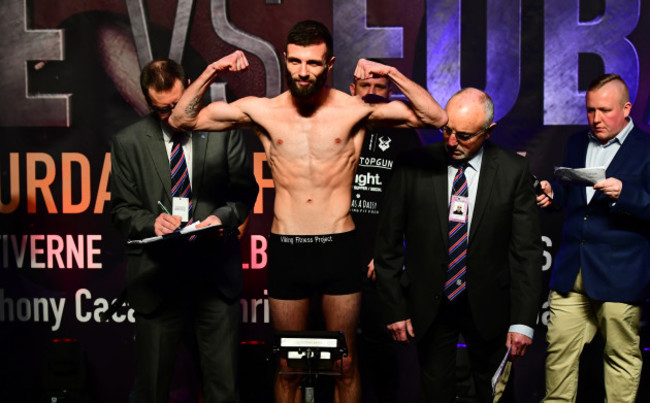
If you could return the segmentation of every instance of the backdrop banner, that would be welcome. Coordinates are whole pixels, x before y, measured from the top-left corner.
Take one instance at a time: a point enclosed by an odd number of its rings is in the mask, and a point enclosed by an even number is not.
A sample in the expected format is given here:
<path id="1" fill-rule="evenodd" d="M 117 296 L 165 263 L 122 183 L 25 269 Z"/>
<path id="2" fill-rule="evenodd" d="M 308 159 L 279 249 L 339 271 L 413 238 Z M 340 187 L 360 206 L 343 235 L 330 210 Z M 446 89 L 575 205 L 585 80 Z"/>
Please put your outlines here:
<path id="1" fill-rule="evenodd" d="M 2 0 L 0 8 L 0 318 L 0 401 L 36 401 L 59 380 L 74 375 L 79 394 L 98 402 L 127 401 L 133 385 L 134 312 L 125 305 L 103 322 L 100 317 L 125 286 L 125 239 L 110 225 L 110 138 L 149 112 L 139 86 L 139 68 L 155 57 L 169 57 L 181 62 L 192 80 L 206 65 L 239 48 L 246 52 L 250 65 L 248 72 L 224 75 L 210 90 L 211 99 L 232 101 L 248 95 L 273 97 L 284 91 L 284 48 L 287 31 L 299 20 L 314 19 L 323 22 L 333 33 L 336 62 L 328 83 L 346 93 L 358 58 L 375 58 L 395 66 L 430 91 L 442 105 L 461 87 L 474 86 L 485 90 L 494 99 L 497 124 L 491 140 L 528 158 L 534 175 L 546 180 L 562 162 L 567 137 L 586 128 L 585 89 L 593 77 L 603 72 L 618 72 L 629 84 L 634 123 L 646 131 L 650 129 L 650 76 L 640 71 L 650 71 L 650 7 L 639 0 L 568 1 L 564 0 L 254 0 Z M 245 289 L 242 298 L 242 345 L 251 347 L 242 355 L 243 382 L 253 384 L 265 374 L 264 354 L 246 354 L 259 346 L 268 346 L 271 330 L 266 285 L 267 243 L 272 215 L 274 186 L 262 147 L 253 132 L 246 132 L 246 142 L 261 190 L 242 239 Z M 539 401 L 543 394 L 543 372 L 548 303 L 540 302 L 535 342 L 527 355 L 515 365 L 518 398 L 522 401 Z M 543 270 L 546 288 L 555 253 L 561 241 L 562 212 L 540 212 L 545 248 Z M 175 393 L 197 396 L 196 370 L 182 359 L 177 372 Z M 420 135 L 425 143 L 442 140 L 437 131 L 421 130 Z"/>

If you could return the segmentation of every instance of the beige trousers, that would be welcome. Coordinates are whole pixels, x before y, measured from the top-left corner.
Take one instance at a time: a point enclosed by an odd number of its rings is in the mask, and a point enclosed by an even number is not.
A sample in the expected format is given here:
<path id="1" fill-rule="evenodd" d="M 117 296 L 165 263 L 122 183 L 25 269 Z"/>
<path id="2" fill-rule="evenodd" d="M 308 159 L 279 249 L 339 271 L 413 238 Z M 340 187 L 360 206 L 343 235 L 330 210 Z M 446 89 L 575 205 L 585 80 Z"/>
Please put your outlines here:
<path id="1" fill-rule="evenodd" d="M 576 402 L 579 359 L 584 346 L 592 340 L 599 330 L 606 343 L 603 354 L 606 403 L 634 403 L 639 385 L 642 366 L 642 359 L 639 334 L 641 311 L 640 306 L 614 302 L 603 302 L 590 299 L 584 289 L 581 272 L 580 271 L 572 290 L 566 296 L 552 291 L 549 298 L 550 306 L 550 314 L 547 337 L 548 345 L 546 363 L 546 395 L 543 402 Z"/>

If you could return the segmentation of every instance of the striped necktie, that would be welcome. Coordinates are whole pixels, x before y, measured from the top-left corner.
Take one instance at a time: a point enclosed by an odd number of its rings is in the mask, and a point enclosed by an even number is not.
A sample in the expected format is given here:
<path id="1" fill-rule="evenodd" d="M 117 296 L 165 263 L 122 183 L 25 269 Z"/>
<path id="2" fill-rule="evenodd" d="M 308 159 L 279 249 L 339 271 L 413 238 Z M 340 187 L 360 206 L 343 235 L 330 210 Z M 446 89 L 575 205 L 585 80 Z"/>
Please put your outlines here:
<path id="1" fill-rule="evenodd" d="M 449 221 L 449 260 L 446 280 L 444 288 L 445 295 L 451 301 L 461 293 L 466 287 L 465 277 L 467 266 L 466 267 L 467 244 L 467 229 L 468 223 Z M 468 197 L 468 184 L 464 172 L 465 166 L 461 166 L 453 180 L 452 195 Z"/>
<path id="2" fill-rule="evenodd" d="M 182 144 L 185 134 L 183 133 L 175 133 L 172 137 L 172 149 L 170 158 L 171 180 L 172 187 L 171 192 L 172 197 L 183 197 L 189 199 L 189 207 L 188 216 L 189 220 L 187 224 L 191 224 L 193 220 L 192 215 L 193 207 L 191 187 L 188 169 Z"/>

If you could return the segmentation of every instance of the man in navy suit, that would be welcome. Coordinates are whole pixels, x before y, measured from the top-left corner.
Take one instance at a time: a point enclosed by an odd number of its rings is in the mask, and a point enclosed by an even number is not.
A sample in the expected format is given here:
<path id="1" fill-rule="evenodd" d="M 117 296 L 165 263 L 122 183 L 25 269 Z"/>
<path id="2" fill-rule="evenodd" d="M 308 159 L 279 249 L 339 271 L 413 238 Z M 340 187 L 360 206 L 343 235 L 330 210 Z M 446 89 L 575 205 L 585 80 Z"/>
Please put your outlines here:
<path id="1" fill-rule="evenodd" d="M 242 134 L 238 129 L 215 134 L 197 131 L 183 133 L 175 131 L 167 123 L 172 110 L 182 95 L 188 82 L 181 66 L 172 60 L 160 59 L 149 63 L 141 73 L 141 87 L 152 113 L 118 133 L 112 141 L 111 212 L 114 225 L 130 240 L 170 234 L 181 226 L 182 214 L 202 221 L 198 226 L 219 225 L 236 230 L 244 222 L 256 199 L 258 187 L 247 158 Z M 243 286 L 240 245 L 237 237 L 219 236 L 215 230 L 198 233 L 195 240 L 169 239 L 142 246 L 129 247 L 127 251 L 127 300 L 136 313 L 136 359 L 135 402 L 168 402 L 176 355 L 188 323 L 197 342 L 202 374 L 203 397 L 205 402 L 239 402 L 237 386 L 237 363 L 241 309 L 238 297 Z M 184 157 L 190 184 L 191 192 L 173 198 L 170 160 L 181 150 Z"/>
<path id="2" fill-rule="evenodd" d="M 568 142 L 564 166 L 572 168 L 606 167 L 606 179 L 588 187 L 541 181 L 543 193 L 537 199 L 539 206 L 546 207 L 550 202 L 567 208 L 563 234 L 563 242 L 557 254 L 551 279 L 550 310 L 547 339 L 549 343 L 546 364 L 546 401 L 576 401 L 579 359 L 583 348 L 599 330 L 605 340 L 604 369 L 606 400 L 610 402 L 635 402 L 642 366 L 639 334 L 641 310 L 640 305 L 650 293 L 650 136 L 636 127 L 629 116 L 631 108 L 628 89 L 621 77 L 615 74 L 605 74 L 592 81 L 586 94 L 586 106 L 590 131 L 573 136 Z"/>

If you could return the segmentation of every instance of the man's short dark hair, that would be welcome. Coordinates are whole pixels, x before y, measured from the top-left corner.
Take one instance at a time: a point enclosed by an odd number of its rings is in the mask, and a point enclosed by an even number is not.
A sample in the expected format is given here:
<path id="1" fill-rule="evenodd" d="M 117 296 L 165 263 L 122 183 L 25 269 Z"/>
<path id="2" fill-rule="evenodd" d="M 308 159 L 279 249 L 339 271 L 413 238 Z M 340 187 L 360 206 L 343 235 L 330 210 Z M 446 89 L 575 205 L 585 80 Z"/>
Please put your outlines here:
<path id="1" fill-rule="evenodd" d="M 156 59 L 148 63 L 142 70 L 140 77 L 140 83 L 142 91 L 148 103 L 150 104 L 149 92 L 149 88 L 152 88 L 156 91 L 166 91 L 172 89 L 176 80 L 180 80 L 184 87 L 187 87 L 187 79 L 183 68 L 180 64 L 173 60 L 165 58 Z"/>
<path id="2" fill-rule="evenodd" d="M 629 101 L 629 90 L 627 85 L 623 79 L 617 74 L 612 73 L 603 74 L 598 76 L 591 81 L 588 87 L 588 92 L 597 90 L 601 88 L 610 82 L 617 81 L 621 83 L 623 87 L 623 92 L 621 101 L 623 105 Z"/>
<path id="3" fill-rule="evenodd" d="M 325 43 L 327 49 L 325 56 L 327 62 L 333 55 L 333 44 L 332 37 L 327 27 L 325 27 L 322 23 L 312 20 L 306 20 L 298 23 L 288 32 L 285 48 L 288 44 L 292 44 L 304 47 L 321 43 Z"/>

